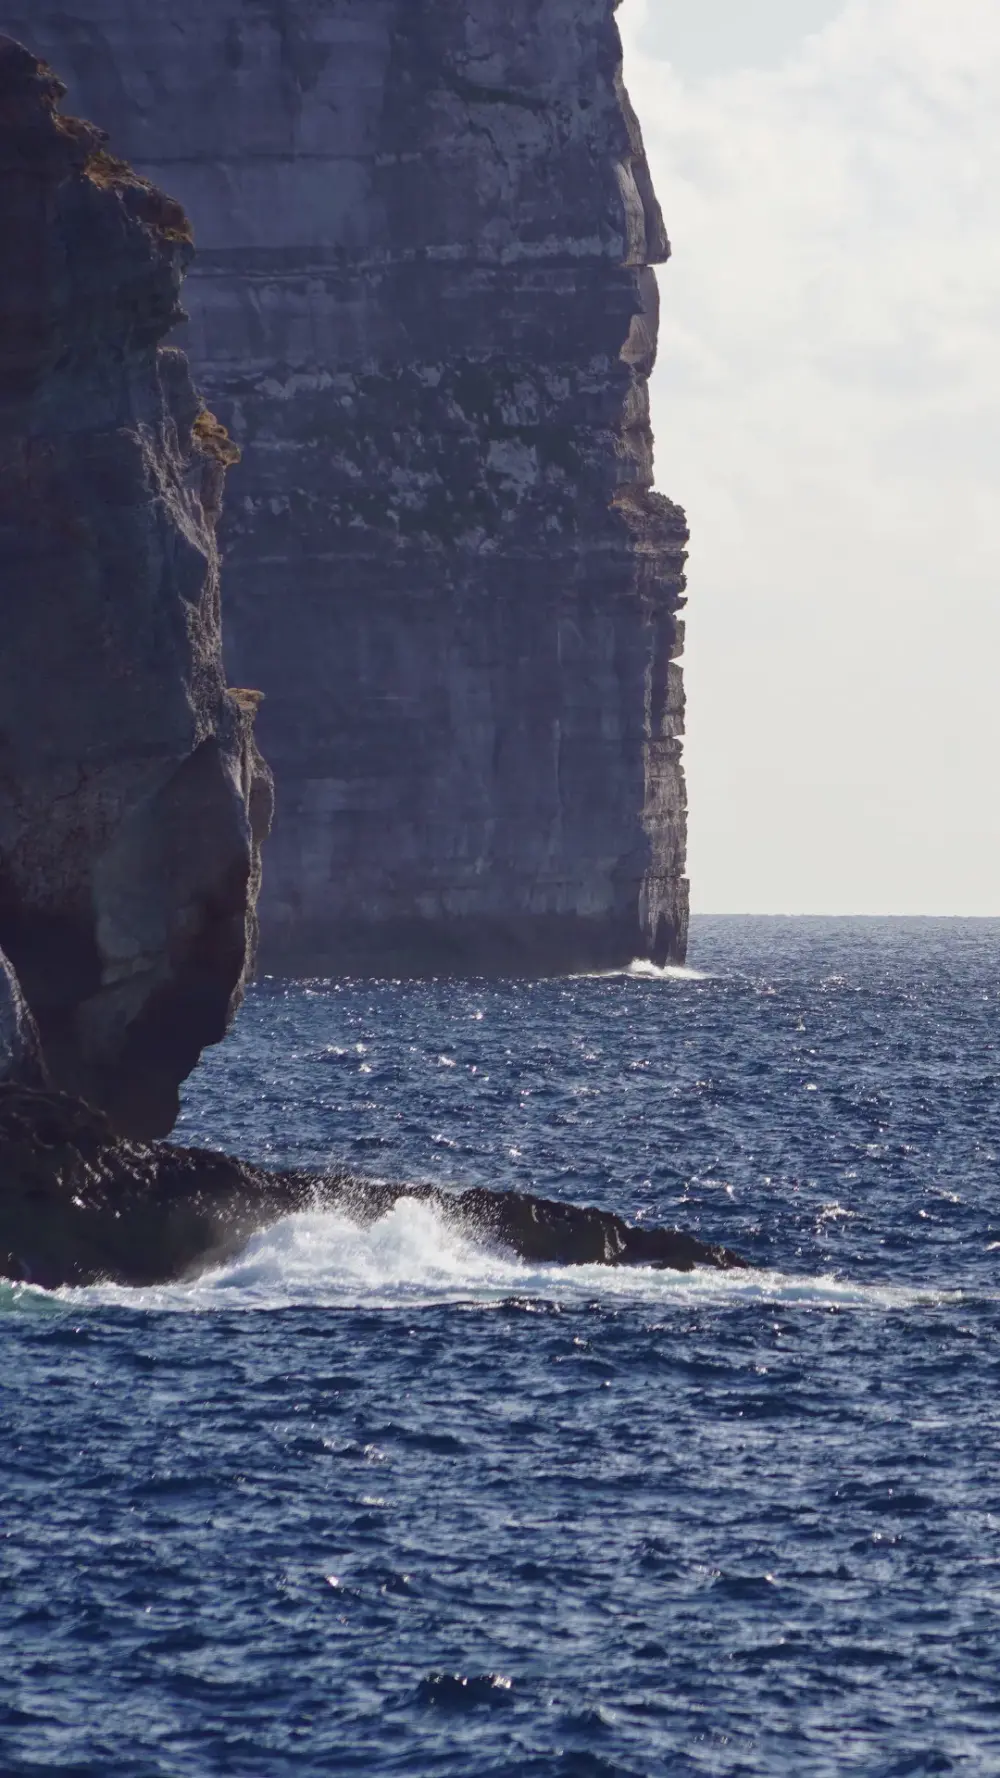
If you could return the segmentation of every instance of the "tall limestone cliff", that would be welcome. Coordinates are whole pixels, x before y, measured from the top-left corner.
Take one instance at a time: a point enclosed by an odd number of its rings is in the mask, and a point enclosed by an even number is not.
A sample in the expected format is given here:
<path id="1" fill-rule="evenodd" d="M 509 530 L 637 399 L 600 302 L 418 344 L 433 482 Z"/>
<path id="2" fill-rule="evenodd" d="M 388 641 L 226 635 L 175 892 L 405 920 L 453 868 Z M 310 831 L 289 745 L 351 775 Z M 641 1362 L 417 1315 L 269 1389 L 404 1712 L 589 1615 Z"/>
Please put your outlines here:
<path id="1" fill-rule="evenodd" d="M 176 1116 L 179 1082 L 193 1069 L 203 1045 L 222 1038 L 252 954 L 260 839 L 267 827 L 270 779 L 255 749 L 249 712 L 227 691 L 222 670 L 216 523 L 226 459 L 235 453 L 195 395 L 183 354 L 159 343 L 180 316 L 181 279 L 192 252 L 184 210 L 107 152 L 101 132 L 59 112 L 62 83 L 31 52 L 0 38 L 0 844 L 0 947 L 0 1030 L 0 1080 L 43 1078 L 104 1108 L 122 1133 L 145 1137 L 168 1132 Z"/>
<path id="2" fill-rule="evenodd" d="M 623 86 L 615 0 L 174 0 L 167 8 L 103 0 L 0 0 L 0 19 L 59 62 L 81 104 L 146 175 L 183 198 L 200 240 L 186 343 L 209 400 L 244 448 L 232 480 L 224 538 L 233 593 L 226 620 L 232 679 L 267 693 L 259 727 L 278 782 L 278 812 L 262 906 L 265 958 L 273 967 L 554 970 L 683 956 L 687 922 L 679 621 L 686 531 L 681 510 L 653 492 L 647 380 L 655 355 L 658 297 L 653 266 L 669 252 L 636 121 Z"/>

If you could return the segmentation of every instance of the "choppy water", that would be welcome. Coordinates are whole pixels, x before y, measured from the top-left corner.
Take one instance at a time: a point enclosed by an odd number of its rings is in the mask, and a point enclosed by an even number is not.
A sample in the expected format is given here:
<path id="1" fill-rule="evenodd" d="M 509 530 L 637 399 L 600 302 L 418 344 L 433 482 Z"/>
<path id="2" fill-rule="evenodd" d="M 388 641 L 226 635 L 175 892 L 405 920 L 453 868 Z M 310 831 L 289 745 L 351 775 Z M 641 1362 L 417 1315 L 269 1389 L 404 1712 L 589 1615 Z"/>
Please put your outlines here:
<path id="1" fill-rule="evenodd" d="M 135 1778 L 330 1774 L 554 1778 L 714 1774 L 903 1778 L 1000 1770 L 1000 1600 L 998 1054 L 1000 923 L 700 921 L 689 972 L 499 985 L 261 984 L 232 1039 L 191 1083 L 182 1135 L 275 1160 L 320 1164 L 333 1157 L 384 1175 L 523 1186 L 688 1226 L 751 1253 L 762 1269 L 751 1277 L 531 1269 L 457 1239 L 424 1206 L 404 1205 L 367 1233 L 334 1216 L 300 1216 L 258 1238 L 241 1261 L 190 1286 L 44 1294 L 1 1285 L 0 1773 Z"/>

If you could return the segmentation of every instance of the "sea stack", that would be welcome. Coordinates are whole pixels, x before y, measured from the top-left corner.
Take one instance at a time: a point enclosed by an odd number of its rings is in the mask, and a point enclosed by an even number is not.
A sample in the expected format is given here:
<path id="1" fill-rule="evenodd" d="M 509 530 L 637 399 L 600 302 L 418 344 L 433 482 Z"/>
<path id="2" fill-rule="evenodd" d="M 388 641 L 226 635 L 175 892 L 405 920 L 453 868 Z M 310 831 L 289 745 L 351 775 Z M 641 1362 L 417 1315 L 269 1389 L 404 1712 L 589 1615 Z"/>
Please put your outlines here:
<path id="1" fill-rule="evenodd" d="M 184 355 L 160 343 L 183 315 L 178 296 L 193 248 L 184 209 L 107 152 L 103 132 L 59 112 L 64 86 L 46 65 L 10 38 L 0 37 L 0 583 L 4 641 L 0 654 L 0 944 L 7 957 L 0 982 L 0 1077 L 56 1086 L 104 1109 L 117 1131 L 143 1139 L 167 1133 L 175 1121 L 179 1088 L 205 1045 L 223 1037 L 253 954 L 260 840 L 269 824 L 270 780 L 254 745 L 249 701 L 227 691 L 222 665 L 216 521 L 226 465 L 237 453 L 193 389 Z"/>
<path id="2" fill-rule="evenodd" d="M 683 958 L 687 923 L 680 655 L 686 528 L 681 510 L 654 492 L 647 380 L 656 354 L 658 295 L 653 266 L 670 251 L 624 81 L 614 0 L 174 0 L 169 9 L 123 5 L 121 0 L 0 0 L 0 19 L 59 62 L 77 103 L 109 130 L 141 172 L 182 197 L 199 239 L 186 344 L 208 401 L 243 447 L 222 530 L 228 562 L 227 646 L 231 680 L 264 691 L 259 733 L 277 779 L 278 809 L 261 906 L 265 965 L 302 971 L 553 972 Z"/>

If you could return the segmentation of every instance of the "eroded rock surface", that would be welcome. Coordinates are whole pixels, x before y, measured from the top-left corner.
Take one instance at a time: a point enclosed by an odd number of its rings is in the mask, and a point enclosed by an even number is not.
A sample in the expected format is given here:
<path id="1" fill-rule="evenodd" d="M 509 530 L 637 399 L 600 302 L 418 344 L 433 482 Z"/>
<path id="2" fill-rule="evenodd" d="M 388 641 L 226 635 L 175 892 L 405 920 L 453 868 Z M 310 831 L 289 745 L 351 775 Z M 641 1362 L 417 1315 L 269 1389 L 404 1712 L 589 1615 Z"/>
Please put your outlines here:
<path id="1" fill-rule="evenodd" d="M 235 453 L 194 391 L 183 354 L 159 344 L 182 315 L 179 289 L 191 255 L 191 231 L 182 208 L 107 152 L 101 131 L 59 113 L 62 83 L 19 44 L 0 37 L 0 591 L 4 639 L 0 652 L 0 936 L 36 1021 L 53 1083 L 104 1107 L 120 1131 L 145 1137 L 168 1132 L 176 1115 L 177 1089 L 205 1045 L 223 1037 L 252 953 L 260 841 L 269 820 L 269 779 L 253 744 L 251 713 L 225 688 L 220 641 L 219 558 L 214 535 L 226 463 Z"/>
<path id="2" fill-rule="evenodd" d="M 41 1088 L 48 1083 L 36 1025 L 21 991 L 16 975 L 8 959 L 0 951 L 0 1086 L 9 1084 Z"/>
<path id="3" fill-rule="evenodd" d="M 0 18 L 59 61 L 75 96 L 145 173 L 183 198 L 199 237 L 188 346 L 210 401 L 245 448 L 232 482 L 225 532 L 233 590 L 226 621 L 233 681 L 266 691 L 260 731 L 278 780 L 279 810 L 262 905 L 266 959 L 306 969 L 562 969 L 683 956 L 687 921 L 679 622 L 686 530 L 681 510 L 653 492 L 647 379 L 655 357 L 658 295 L 652 266 L 669 252 L 638 129 L 623 86 L 614 0 L 174 0 L 168 8 L 90 0 L 0 0 Z"/>
<path id="4" fill-rule="evenodd" d="M 65 1095 L 0 1086 L 0 1276 L 53 1288 L 106 1281 L 139 1287 L 193 1275 L 236 1255 L 255 1232 L 296 1211 L 335 1208 L 365 1226 L 384 1217 L 401 1198 L 414 1198 L 432 1205 L 462 1232 L 536 1263 L 658 1266 L 688 1272 L 698 1265 L 730 1270 L 747 1264 L 738 1255 L 674 1229 L 632 1227 L 612 1213 L 515 1193 L 480 1189 L 453 1193 L 434 1188 L 372 1181 L 342 1173 L 269 1172 L 221 1154 L 165 1144 L 146 1145 L 118 1140 L 104 1116 Z"/>

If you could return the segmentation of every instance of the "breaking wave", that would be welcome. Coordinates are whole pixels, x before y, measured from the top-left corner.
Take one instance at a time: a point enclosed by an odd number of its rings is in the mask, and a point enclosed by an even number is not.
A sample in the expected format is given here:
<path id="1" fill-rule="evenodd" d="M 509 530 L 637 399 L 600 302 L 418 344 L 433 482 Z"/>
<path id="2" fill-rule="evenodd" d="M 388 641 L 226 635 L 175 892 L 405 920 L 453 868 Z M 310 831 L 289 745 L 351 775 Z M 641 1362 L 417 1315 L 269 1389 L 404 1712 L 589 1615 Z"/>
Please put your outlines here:
<path id="1" fill-rule="evenodd" d="M 403 1199 L 378 1223 L 362 1227 L 342 1214 L 318 1211 L 293 1215 L 254 1237 L 237 1259 L 187 1282 L 139 1289 L 105 1285 L 43 1293 L 30 1286 L 7 1286 L 0 1307 L 24 1306 L 40 1297 L 84 1307 L 110 1306 L 180 1312 L 275 1310 L 296 1307 L 393 1310 L 452 1303 L 498 1304 L 516 1298 L 576 1306 L 639 1303 L 662 1309 L 778 1303 L 823 1309 L 894 1310 L 958 1299 L 955 1294 L 857 1283 L 832 1276 L 799 1277 L 769 1270 L 724 1273 L 706 1269 L 687 1274 L 644 1268 L 540 1265 L 519 1261 L 462 1236 L 431 1205 Z"/>
<path id="2" fill-rule="evenodd" d="M 649 981 L 703 982 L 713 979 L 710 973 L 679 965 L 658 966 L 650 961 L 640 958 L 632 961 L 627 967 L 614 970 L 582 972 L 571 976 L 572 980 L 616 980 L 627 979 Z"/>

